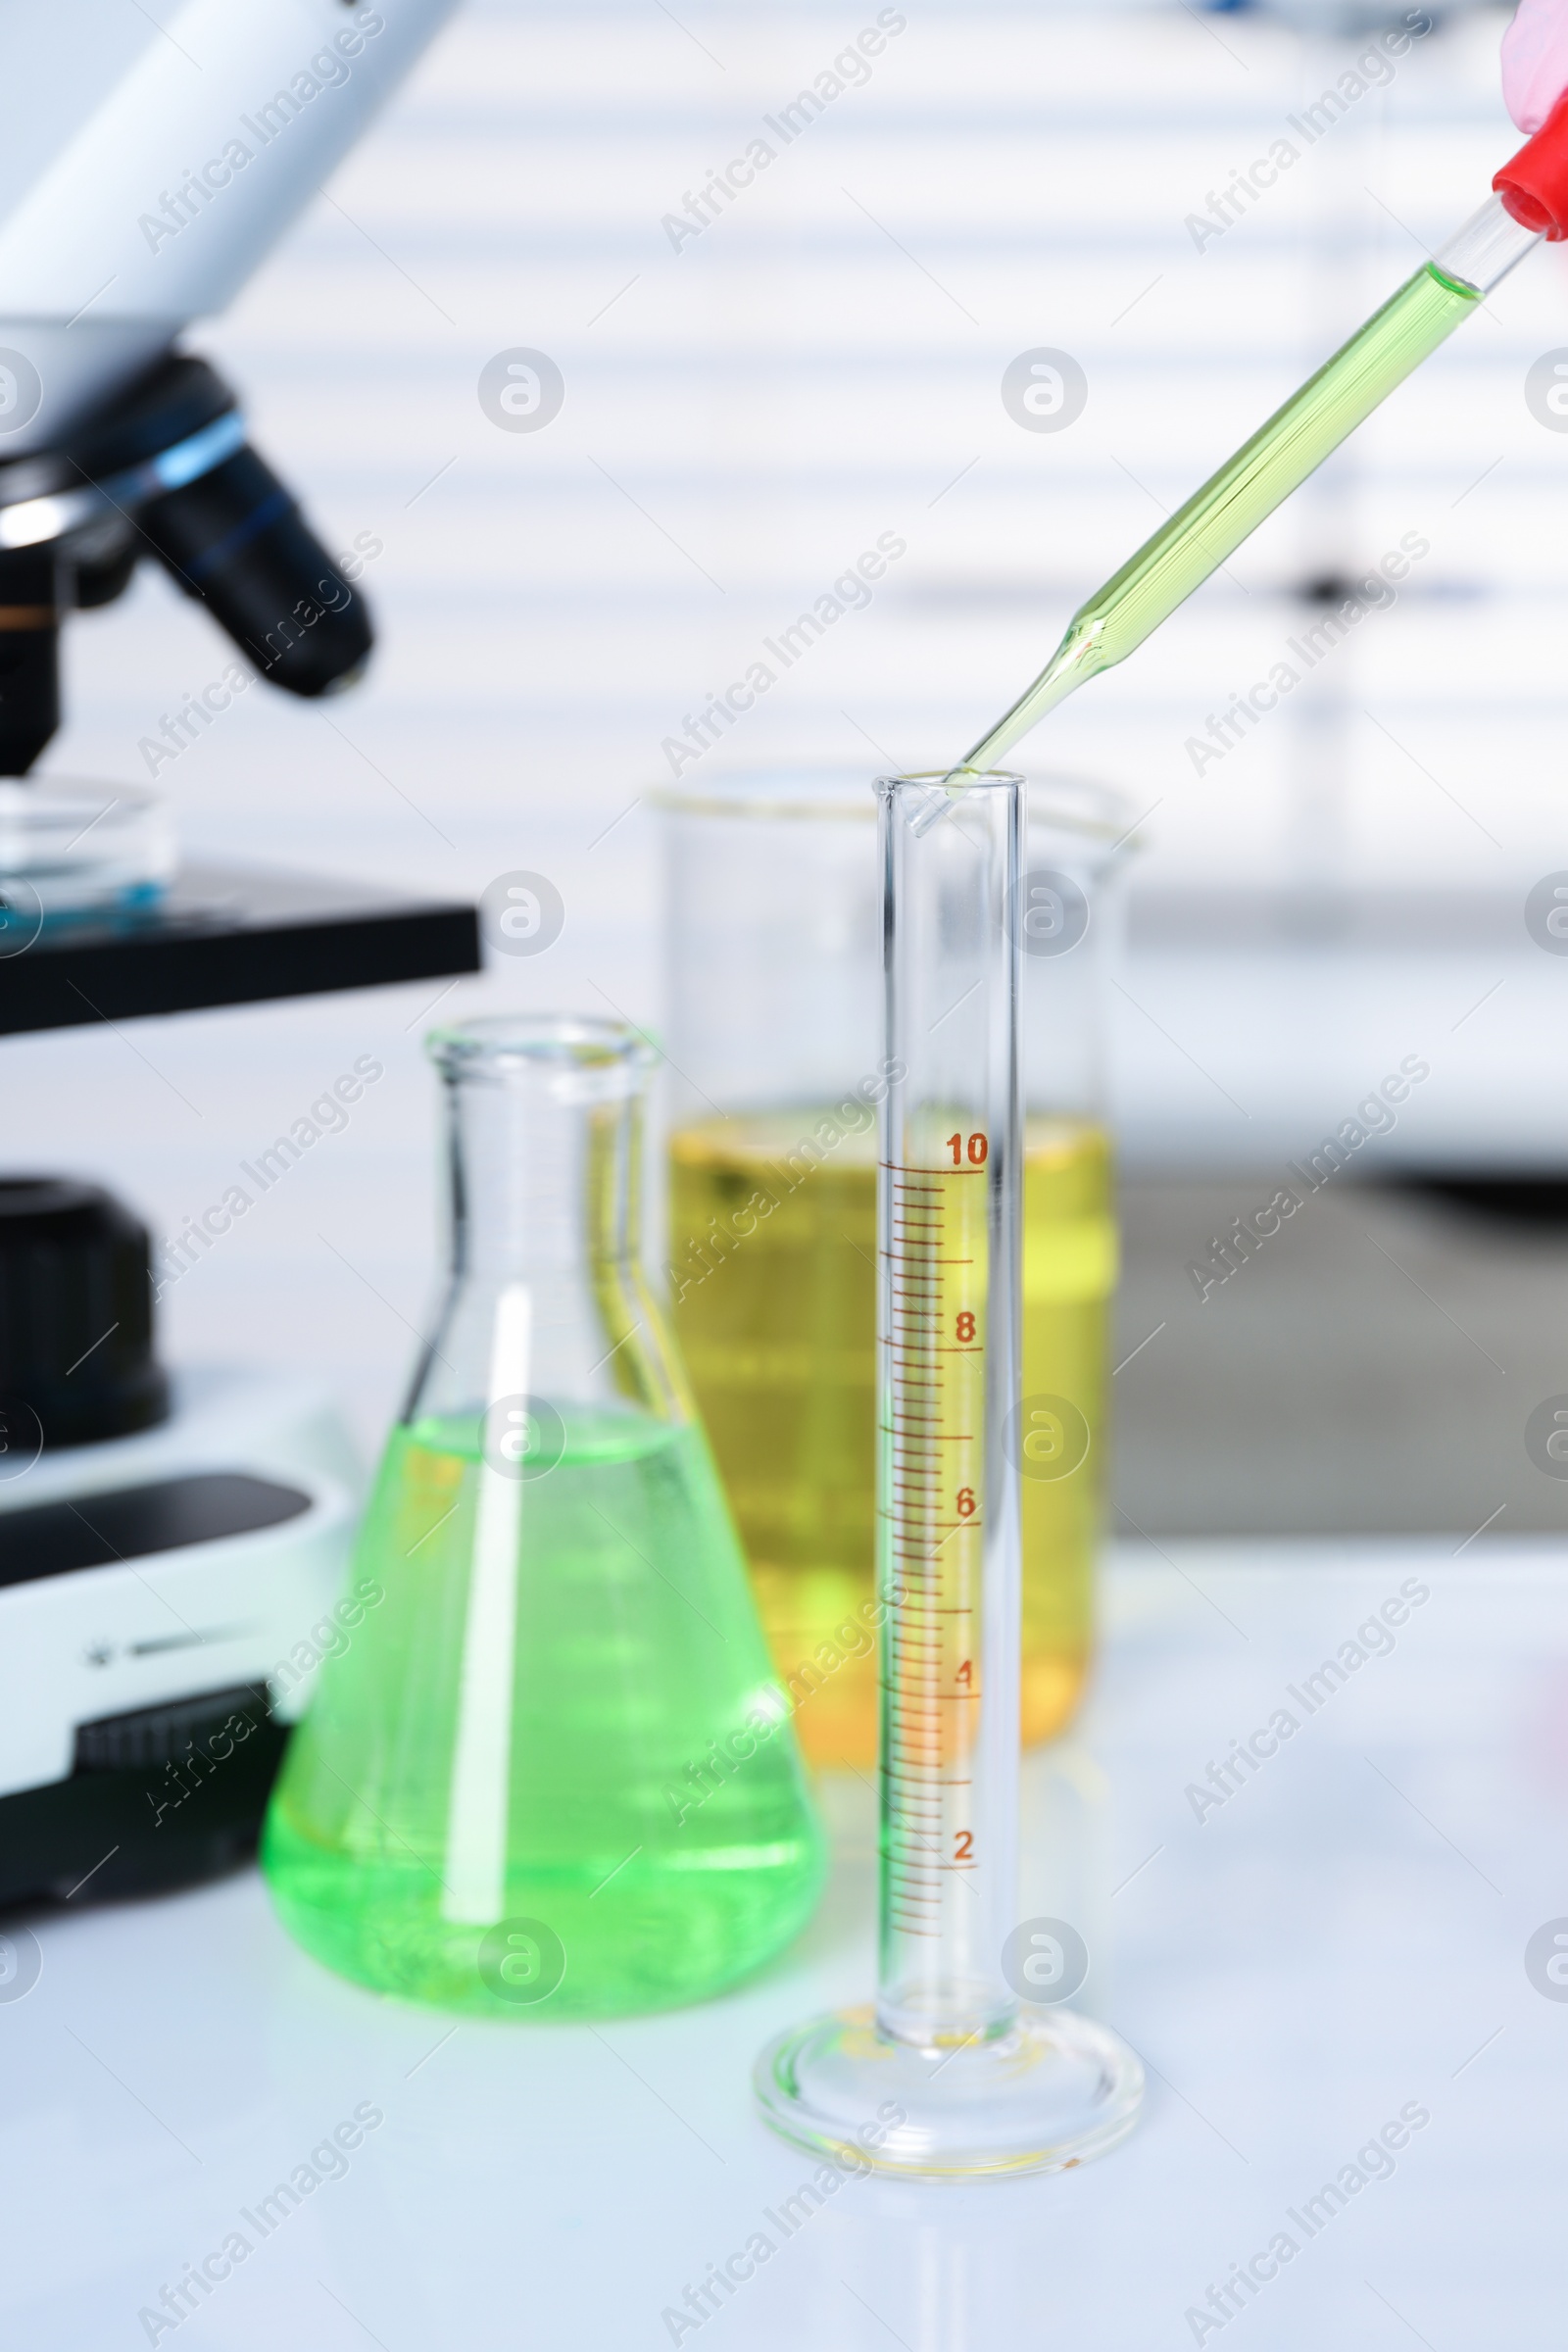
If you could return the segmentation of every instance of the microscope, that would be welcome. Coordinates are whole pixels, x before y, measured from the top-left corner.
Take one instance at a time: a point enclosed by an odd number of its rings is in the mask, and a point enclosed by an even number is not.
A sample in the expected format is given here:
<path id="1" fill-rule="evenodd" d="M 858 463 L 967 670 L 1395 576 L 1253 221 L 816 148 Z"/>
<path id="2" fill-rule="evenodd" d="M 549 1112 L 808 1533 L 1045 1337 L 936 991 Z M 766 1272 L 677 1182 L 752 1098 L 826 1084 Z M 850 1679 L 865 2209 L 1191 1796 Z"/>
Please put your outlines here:
<path id="1" fill-rule="evenodd" d="M 373 640 L 364 596 L 316 538 L 291 492 L 251 445 L 234 391 L 205 360 L 174 348 L 190 320 L 224 308 L 354 142 L 456 5 L 447 0 L 188 0 L 156 20 L 122 0 L 63 0 L 50 8 L 0 0 L 6 73 L 0 94 L 0 780 L 24 777 L 60 726 L 59 631 L 68 612 L 114 602 L 143 559 L 154 559 L 216 619 L 262 680 L 301 697 L 331 695 L 361 675 Z M 0 781 L 7 825 L 25 835 L 34 794 Z"/>
<path id="2" fill-rule="evenodd" d="M 358 136 L 456 4 L 454 0 L 164 0 L 159 21 L 136 0 L 0 0 L 0 929 L 20 906 L 21 944 L 0 936 L 0 1032 L 471 970 L 478 952 L 469 908 L 372 904 L 364 887 L 262 876 L 257 910 L 171 907 L 155 857 L 105 848 L 147 796 L 24 780 L 60 725 L 59 633 L 70 612 L 110 604 L 150 558 L 210 612 L 257 677 L 300 697 L 334 694 L 362 673 L 373 640 L 362 591 L 317 540 L 290 491 L 251 446 L 233 388 L 177 341 L 190 321 L 226 305 Z M 291 1373 L 212 1368 L 168 1380 L 153 1352 L 152 1237 L 108 1192 L 72 1177 L 0 1176 L 0 1906 L 180 1886 L 231 1866 L 253 1844 L 272 1772 L 320 1654 L 345 1642 L 378 1592 L 339 1597 L 357 1513 L 354 1458 L 328 1393 Z M 381 1067 L 365 1056 L 338 1099 L 355 1100 Z"/>

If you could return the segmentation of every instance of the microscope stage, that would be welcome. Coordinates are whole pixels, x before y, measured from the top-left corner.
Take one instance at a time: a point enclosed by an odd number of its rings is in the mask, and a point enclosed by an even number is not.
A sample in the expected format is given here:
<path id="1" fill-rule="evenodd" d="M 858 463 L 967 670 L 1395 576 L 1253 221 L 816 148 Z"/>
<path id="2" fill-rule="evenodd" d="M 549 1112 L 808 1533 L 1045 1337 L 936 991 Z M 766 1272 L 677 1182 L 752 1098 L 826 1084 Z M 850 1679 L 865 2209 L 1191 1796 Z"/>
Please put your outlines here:
<path id="1" fill-rule="evenodd" d="M 476 971 L 480 965 L 476 909 L 459 903 L 403 896 L 391 890 L 260 867 L 196 865 L 182 867 L 160 903 L 144 910 L 45 925 L 28 945 L 0 957 L 0 1035 L 390 984 Z"/>

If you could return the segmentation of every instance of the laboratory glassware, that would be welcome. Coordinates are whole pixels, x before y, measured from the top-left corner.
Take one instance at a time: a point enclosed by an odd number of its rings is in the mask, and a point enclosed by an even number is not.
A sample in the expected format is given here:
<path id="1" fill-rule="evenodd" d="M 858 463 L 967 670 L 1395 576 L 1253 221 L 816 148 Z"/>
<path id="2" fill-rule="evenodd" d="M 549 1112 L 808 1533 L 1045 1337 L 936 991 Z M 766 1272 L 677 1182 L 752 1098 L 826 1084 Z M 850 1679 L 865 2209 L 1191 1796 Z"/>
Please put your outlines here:
<path id="1" fill-rule="evenodd" d="M 57 779 L 33 783 L 0 775 L 0 960 L 25 952 L 46 928 L 55 934 L 69 921 L 134 916 L 157 906 L 173 877 L 177 857 L 169 806 L 157 795 Z"/>
<path id="2" fill-rule="evenodd" d="M 637 1252 L 643 1098 L 654 1052 L 618 1021 L 514 1014 L 440 1030 L 428 1045 L 446 1087 L 452 1210 L 451 1278 L 402 1417 L 392 1431 L 355 1558 L 355 1591 L 372 1587 L 372 1604 L 324 1667 L 316 1698 L 288 1752 L 267 1827 L 264 1864 L 282 1922 L 315 1956 L 359 1982 L 460 2011 L 556 2019 L 659 2008 L 713 1994 L 771 1956 L 806 1921 L 822 1881 L 823 1844 L 709 1448 Z"/>
<path id="3" fill-rule="evenodd" d="M 1021 1989 L 1049 1980 L 1049 1957 L 1018 1919 L 1019 1457 L 1035 1435 L 1049 1435 L 1019 1388 L 1021 1150 L 1018 1015 L 1026 892 L 1020 777 L 981 774 L 945 797 L 939 772 L 879 782 L 888 1091 L 882 1109 L 878 1201 L 878 1597 L 882 1604 L 879 1988 L 876 2006 L 822 2015 L 783 2034 L 759 2058 L 754 2082 L 765 2118 L 798 2145 L 844 2153 L 886 2172 L 956 2180 L 1066 2167 L 1109 2148 L 1133 2127 L 1143 2087 L 1140 2062 L 1107 2029 L 1059 2007 L 1023 2006 Z"/>
<path id="4" fill-rule="evenodd" d="M 866 775 L 780 771 L 663 794 L 668 1281 L 674 1325 L 749 1558 L 757 1599 L 804 1748 L 818 1762 L 870 1764 L 876 1741 L 874 1559 L 876 1103 L 881 1091 L 880 939 L 874 796 Z"/>
<path id="5" fill-rule="evenodd" d="M 1494 193 L 1436 255 L 1413 273 L 1380 310 L 1078 610 L 1049 662 L 1017 702 L 982 736 L 953 773 L 985 769 L 1014 747 L 1036 723 L 1087 679 L 1126 659 L 1482 302 L 1540 242 L 1568 234 L 1568 98 L 1566 92 L 1541 131 L 1494 176 Z"/>
<path id="6" fill-rule="evenodd" d="M 862 775 L 781 771 L 664 792 L 669 1285 L 677 1333 L 751 1563 L 755 1592 L 804 1748 L 817 1762 L 870 1766 L 878 1739 L 874 1580 L 876 1101 L 884 1085 L 875 795 Z M 1070 1445 L 1032 1464 L 1024 1494 L 1022 1733 L 1026 1744 L 1054 1736 L 1075 1709 L 1088 1661 L 1093 1552 L 1102 1505 L 1104 1355 L 1116 1258 L 1100 1017 L 1129 809 L 1104 787 L 1050 776 L 1029 786 L 1026 860 L 1039 889 L 1025 925 L 1025 1387 L 1060 1397 Z"/>

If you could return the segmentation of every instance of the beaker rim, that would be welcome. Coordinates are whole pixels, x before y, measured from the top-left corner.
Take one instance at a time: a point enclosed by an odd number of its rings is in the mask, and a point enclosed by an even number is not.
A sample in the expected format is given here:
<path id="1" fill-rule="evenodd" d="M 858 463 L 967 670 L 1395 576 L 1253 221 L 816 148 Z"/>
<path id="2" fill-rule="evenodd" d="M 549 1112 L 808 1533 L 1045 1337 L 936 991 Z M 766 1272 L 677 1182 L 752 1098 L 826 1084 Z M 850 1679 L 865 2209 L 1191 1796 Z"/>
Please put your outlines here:
<path id="1" fill-rule="evenodd" d="M 659 786 L 648 798 L 662 813 L 759 821 L 839 821 L 874 823 L 877 811 L 876 779 L 872 771 L 800 765 L 717 774 L 704 783 Z M 1023 773 L 1027 820 L 1031 825 L 1054 826 L 1104 842 L 1131 846 L 1138 816 L 1131 795 L 1098 778 L 1065 769 Z M 924 780 L 939 781 L 949 770 L 931 770 Z"/>
<path id="2" fill-rule="evenodd" d="M 746 819 L 811 819 L 875 821 L 876 808 L 872 777 L 868 771 L 825 766 L 819 769 L 804 763 L 757 770 L 721 772 L 700 783 L 662 785 L 649 794 L 651 804 L 664 813 L 696 814 Z"/>
<path id="3" fill-rule="evenodd" d="M 623 1020 L 591 1014 L 520 1011 L 472 1017 L 429 1032 L 424 1047 L 433 1061 L 450 1075 L 478 1066 L 523 1063 L 549 1067 L 644 1069 L 659 1059 L 657 1050 L 646 1034 Z"/>

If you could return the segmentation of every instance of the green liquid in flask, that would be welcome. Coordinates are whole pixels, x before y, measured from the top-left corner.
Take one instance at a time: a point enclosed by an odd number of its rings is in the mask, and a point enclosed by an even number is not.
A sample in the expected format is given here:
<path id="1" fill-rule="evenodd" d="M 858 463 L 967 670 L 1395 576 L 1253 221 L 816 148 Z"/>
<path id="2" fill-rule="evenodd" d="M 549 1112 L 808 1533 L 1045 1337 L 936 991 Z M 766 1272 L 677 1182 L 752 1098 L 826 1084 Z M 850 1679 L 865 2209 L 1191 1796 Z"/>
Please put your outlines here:
<path id="1" fill-rule="evenodd" d="M 1076 613 L 1054 655 L 1027 692 L 967 755 L 960 767 L 980 771 L 992 768 L 1046 713 L 1088 678 L 1121 662 L 1149 637 L 1479 304 L 1479 292 L 1428 264 L 1414 274 Z"/>
<path id="2" fill-rule="evenodd" d="M 476 1416 L 437 1415 L 393 1430 L 361 1537 L 353 1582 L 377 1592 L 339 1655 L 328 1657 L 308 1718 L 293 1737 L 269 1819 L 262 1857 L 275 1906 L 291 1935 L 325 1964 L 363 1984 L 465 2013 L 552 2020 L 650 2010 L 708 1997 L 761 1964 L 803 1927 L 820 1890 L 825 1853 L 704 1435 L 691 1424 L 611 1409 L 567 1420 L 564 1452 L 548 1474 L 506 1482 L 481 1459 Z M 479 1553 L 494 1554 L 500 1526 L 513 1633 L 509 1655 L 479 1661 L 503 1742 L 493 1853 L 478 1852 L 475 1889 L 474 1823 L 455 1828 L 454 1786 L 475 1663 L 466 1629 Z"/>

